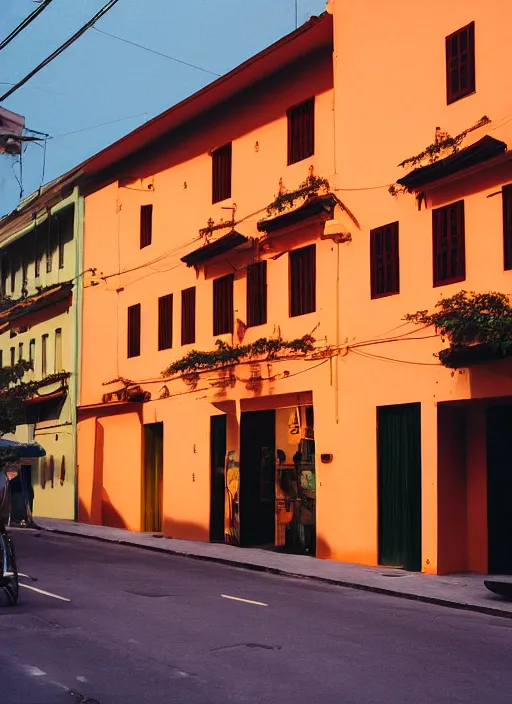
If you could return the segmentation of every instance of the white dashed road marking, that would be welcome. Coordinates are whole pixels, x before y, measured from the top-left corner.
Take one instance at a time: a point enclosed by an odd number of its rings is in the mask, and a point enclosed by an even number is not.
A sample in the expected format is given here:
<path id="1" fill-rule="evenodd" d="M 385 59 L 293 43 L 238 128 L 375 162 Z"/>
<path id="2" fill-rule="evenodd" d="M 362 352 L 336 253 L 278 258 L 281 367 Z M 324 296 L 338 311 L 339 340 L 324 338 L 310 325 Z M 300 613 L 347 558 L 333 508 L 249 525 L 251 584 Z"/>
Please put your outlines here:
<path id="1" fill-rule="evenodd" d="M 66 602 L 70 602 L 71 600 L 65 597 L 60 596 L 56 594 L 28 585 L 20 583 L 19 586 L 24 588 L 46 596 L 50 597 Z"/>
<path id="2" fill-rule="evenodd" d="M 221 597 L 227 599 L 259 606 L 266 607 L 269 605 L 267 604 L 262 602 L 245 599 L 233 596 L 222 594 L 221 593 Z"/>

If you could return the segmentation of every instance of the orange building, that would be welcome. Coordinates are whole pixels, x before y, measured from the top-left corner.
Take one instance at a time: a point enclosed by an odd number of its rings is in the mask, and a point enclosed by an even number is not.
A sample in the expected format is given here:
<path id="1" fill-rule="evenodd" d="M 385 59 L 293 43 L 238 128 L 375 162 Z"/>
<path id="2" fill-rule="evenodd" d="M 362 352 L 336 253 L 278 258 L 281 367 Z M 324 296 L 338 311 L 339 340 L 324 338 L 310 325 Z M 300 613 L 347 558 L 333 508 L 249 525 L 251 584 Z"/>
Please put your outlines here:
<path id="1" fill-rule="evenodd" d="M 336 129 L 336 185 L 340 196 L 362 226 L 343 250 L 341 264 L 340 329 L 352 346 L 340 360 L 340 449 L 342 469 L 327 477 L 323 511 L 336 517 L 333 550 L 340 559 L 375 564 L 395 564 L 430 572 L 512 572 L 511 476 L 512 400 L 511 362 L 486 343 L 466 327 L 467 342 L 445 358 L 456 369 L 444 367 L 435 353 L 448 348 L 433 328 L 404 323 L 404 315 L 421 310 L 434 311 L 436 303 L 461 291 L 512 293 L 511 227 L 512 163 L 508 146 L 512 140 L 512 81 L 507 36 L 512 5 L 496 0 L 485 3 L 463 0 L 429 2 L 428 11 L 419 12 L 416 3 L 400 0 L 390 8 L 375 0 L 354 3 L 332 0 L 327 7 L 334 17 L 334 70 Z M 395 182 L 399 193 L 394 198 L 387 190 Z M 455 312 L 452 322 L 462 320 Z"/>
<path id="2" fill-rule="evenodd" d="M 191 539 L 227 541 L 244 545 L 273 545 L 286 550 L 329 556 L 330 515 L 325 509 L 324 480 L 343 469 L 334 446 L 337 442 L 337 367 L 328 351 L 339 343 L 337 312 L 339 256 L 349 230 L 329 228 L 338 200 L 328 181 L 334 175 L 333 52 L 332 17 L 325 13 L 84 163 L 85 189 L 84 270 L 94 272 L 84 276 L 81 395 L 78 412 L 79 520 Z"/>

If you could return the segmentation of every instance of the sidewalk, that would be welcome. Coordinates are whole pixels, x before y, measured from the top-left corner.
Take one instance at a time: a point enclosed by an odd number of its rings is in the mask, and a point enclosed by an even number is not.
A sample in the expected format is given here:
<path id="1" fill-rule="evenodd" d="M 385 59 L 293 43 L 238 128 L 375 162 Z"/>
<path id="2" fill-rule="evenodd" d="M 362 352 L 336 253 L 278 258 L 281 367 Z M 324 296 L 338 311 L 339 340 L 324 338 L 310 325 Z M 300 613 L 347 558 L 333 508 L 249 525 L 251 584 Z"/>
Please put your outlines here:
<path id="1" fill-rule="evenodd" d="M 313 579 L 322 582 L 450 607 L 485 613 L 512 619 L 512 602 L 493 595 L 484 586 L 484 577 L 480 575 L 461 575 L 439 576 L 412 573 L 381 567 L 377 568 L 317 559 L 305 556 L 290 555 L 251 548 L 238 548 L 226 545 L 189 541 L 160 537 L 113 528 L 76 523 L 65 520 L 36 518 L 37 525 L 47 531 L 133 546 L 160 552 L 216 562 L 236 567 L 295 577 Z"/>

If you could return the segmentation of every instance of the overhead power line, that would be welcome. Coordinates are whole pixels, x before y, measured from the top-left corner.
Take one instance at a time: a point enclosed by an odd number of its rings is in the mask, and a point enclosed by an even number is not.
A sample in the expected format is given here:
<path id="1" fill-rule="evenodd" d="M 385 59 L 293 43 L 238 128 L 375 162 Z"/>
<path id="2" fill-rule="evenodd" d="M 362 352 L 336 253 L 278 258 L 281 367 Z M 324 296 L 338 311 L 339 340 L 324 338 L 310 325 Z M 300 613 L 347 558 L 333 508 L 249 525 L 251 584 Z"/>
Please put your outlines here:
<path id="1" fill-rule="evenodd" d="M 168 59 L 181 64 L 204 72 L 217 77 L 222 75 L 199 66 L 176 58 L 132 41 L 97 28 L 98 27 L 91 27 L 95 30 L 100 33 L 138 48 Z"/>
<path id="2" fill-rule="evenodd" d="M 0 102 L 6 99 L 31 79 L 35 75 L 56 58 L 79 38 L 97 21 L 107 13 L 119 0 L 109 0 L 93 17 L 63 44 L 44 60 L 22 79 L 18 82 L 4 94 L 0 98 Z"/>
<path id="3" fill-rule="evenodd" d="M 53 0 L 43 0 L 43 2 L 35 9 L 14 29 L 11 32 L 0 44 L 0 50 L 4 49 L 15 37 L 19 34 L 35 19 L 40 15 Z"/>

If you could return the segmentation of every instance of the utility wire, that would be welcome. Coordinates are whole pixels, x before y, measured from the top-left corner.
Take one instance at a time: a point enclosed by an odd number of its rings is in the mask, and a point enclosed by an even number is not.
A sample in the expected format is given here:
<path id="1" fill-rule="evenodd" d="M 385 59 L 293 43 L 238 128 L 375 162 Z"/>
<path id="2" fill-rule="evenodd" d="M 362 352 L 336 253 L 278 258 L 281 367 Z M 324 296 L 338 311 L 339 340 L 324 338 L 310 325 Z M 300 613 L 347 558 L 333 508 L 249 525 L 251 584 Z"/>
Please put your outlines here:
<path id="1" fill-rule="evenodd" d="M 58 134 L 53 136 L 50 136 L 49 139 L 55 139 L 72 135 L 86 131 L 117 123 L 123 121 L 143 116 L 147 116 L 147 113 L 144 112 L 124 117 L 94 125 L 78 129 L 70 132 Z"/>
<path id="2" fill-rule="evenodd" d="M 0 44 L 0 50 L 2 50 L 35 19 L 40 15 L 53 0 L 43 0 L 43 2 L 35 9 L 14 29 L 11 32 Z"/>
<path id="3" fill-rule="evenodd" d="M 157 55 L 187 66 L 201 71 L 220 78 L 220 74 L 219 74 L 199 66 L 176 58 L 145 46 L 105 31 L 94 26 L 91 28 L 100 33 L 115 39 L 131 45 Z"/>
<path id="4" fill-rule="evenodd" d="M 0 102 L 2 102 L 26 83 L 35 75 L 61 54 L 62 52 L 70 46 L 88 30 L 97 21 L 107 13 L 119 0 L 109 0 L 92 18 L 63 44 L 44 60 L 22 79 L 0 97 Z"/>

